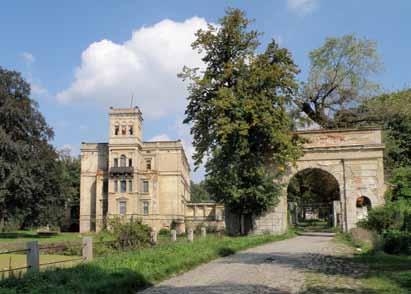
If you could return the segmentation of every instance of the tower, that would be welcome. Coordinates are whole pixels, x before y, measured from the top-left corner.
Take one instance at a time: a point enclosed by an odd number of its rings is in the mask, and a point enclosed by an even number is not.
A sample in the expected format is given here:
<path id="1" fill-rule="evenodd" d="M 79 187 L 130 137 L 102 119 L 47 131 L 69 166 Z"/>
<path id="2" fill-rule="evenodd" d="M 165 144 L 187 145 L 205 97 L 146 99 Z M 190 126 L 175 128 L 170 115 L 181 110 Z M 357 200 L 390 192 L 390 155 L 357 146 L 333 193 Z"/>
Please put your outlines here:
<path id="1" fill-rule="evenodd" d="M 109 116 L 108 173 L 108 204 L 107 211 L 102 214 L 115 214 L 130 215 L 136 208 L 137 203 L 138 179 L 138 168 L 141 155 L 140 153 L 143 144 L 142 139 L 142 113 L 138 107 L 130 108 L 112 108 L 111 106 Z"/>
<path id="2" fill-rule="evenodd" d="M 115 108 L 111 107 L 109 114 L 109 145 L 137 144 L 142 145 L 142 124 L 143 120 L 141 111 L 138 107 L 130 108 Z"/>

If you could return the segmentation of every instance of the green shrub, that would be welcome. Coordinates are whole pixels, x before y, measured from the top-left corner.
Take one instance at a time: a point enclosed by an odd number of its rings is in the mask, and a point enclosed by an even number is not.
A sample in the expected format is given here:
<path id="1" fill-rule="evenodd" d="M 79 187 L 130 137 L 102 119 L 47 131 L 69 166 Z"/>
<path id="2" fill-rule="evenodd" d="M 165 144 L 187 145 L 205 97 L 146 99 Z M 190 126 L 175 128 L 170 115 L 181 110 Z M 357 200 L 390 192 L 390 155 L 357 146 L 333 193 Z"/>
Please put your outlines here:
<path id="1" fill-rule="evenodd" d="M 392 175 L 390 180 L 391 188 L 387 194 L 390 200 L 411 200 L 411 165 L 406 167 L 400 167 L 393 170 Z"/>
<path id="2" fill-rule="evenodd" d="M 122 219 L 118 218 L 114 218 L 109 221 L 109 225 L 111 229 L 111 233 L 115 241 L 113 245 L 119 249 L 132 248 L 147 246 L 150 242 L 150 234 L 151 230 L 149 226 L 142 223 L 141 220 L 131 218 L 131 219 L 123 221 Z"/>
<path id="3" fill-rule="evenodd" d="M 399 201 L 393 201 L 395 202 L 388 201 L 386 205 L 374 208 L 369 211 L 366 219 L 359 222 L 358 225 L 363 228 L 374 231 L 380 234 L 388 230 L 392 230 L 392 229 L 405 231 L 411 228 L 411 203 L 408 201 L 403 200 Z"/>
<path id="4" fill-rule="evenodd" d="M 167 228 L 164 228 L 160 229 L 158 234 L 162 236 L 170 236 L 171 234 L 170 230 Z"/>
<path id="5" fill-rule="evenodd" d="M 410 254 L 411 252 L 411 232 L 396 230 L 389 230 L 383 233 L 383 241 L 384 243 L 383 248 L 386 253 L 393 254 Z"/>

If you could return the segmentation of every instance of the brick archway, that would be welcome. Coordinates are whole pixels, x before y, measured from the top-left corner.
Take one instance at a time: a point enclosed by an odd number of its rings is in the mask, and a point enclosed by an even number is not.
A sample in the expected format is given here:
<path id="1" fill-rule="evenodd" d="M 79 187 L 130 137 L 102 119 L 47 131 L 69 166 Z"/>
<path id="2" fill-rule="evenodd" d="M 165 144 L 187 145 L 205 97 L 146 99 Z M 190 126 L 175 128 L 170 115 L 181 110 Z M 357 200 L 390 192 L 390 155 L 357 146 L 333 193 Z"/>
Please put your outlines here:
<path id="1" fill-rule="evenodd" d="M 351 129 L 349 130 L 319 130 L 298 132 L 299 135 L 307 140 L 304 146 L 304 154 L 297 162 L 295 167 L 290 167 L 281 181 L 284 185 L 283 195 L 278 205 L 267 213 L 254 219 L 253 225 L 255 233 L 269 232 L 274 233 L 284 233 L 288 228 L 287 205 L 287 187 L 290 180 L 296 173 L 309 168 L 317 168 L 325 171 L 333 175 L 339 184 L 342 214 L 342 230 L 347 231 L 355 227 L 357 222 L 356 203 L 358 197 L 366 195 L 374 206 L 384 204 L 384 194 L 385 190 L 383 162 L 383 147 L 380 129 Z"/>

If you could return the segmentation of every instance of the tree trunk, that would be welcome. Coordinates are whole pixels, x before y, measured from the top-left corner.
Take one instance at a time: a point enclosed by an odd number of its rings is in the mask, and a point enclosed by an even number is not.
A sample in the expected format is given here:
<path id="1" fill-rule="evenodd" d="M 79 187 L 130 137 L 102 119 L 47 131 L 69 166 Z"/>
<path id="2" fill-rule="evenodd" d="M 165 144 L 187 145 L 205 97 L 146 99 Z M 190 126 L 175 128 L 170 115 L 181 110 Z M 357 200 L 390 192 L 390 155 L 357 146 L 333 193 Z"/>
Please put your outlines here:
<path id="1" fill-rule="evenodd" d="M 241 235 L 245 235 L 245 225 L 244 214 L 240 214 L 240 233 Z"/>

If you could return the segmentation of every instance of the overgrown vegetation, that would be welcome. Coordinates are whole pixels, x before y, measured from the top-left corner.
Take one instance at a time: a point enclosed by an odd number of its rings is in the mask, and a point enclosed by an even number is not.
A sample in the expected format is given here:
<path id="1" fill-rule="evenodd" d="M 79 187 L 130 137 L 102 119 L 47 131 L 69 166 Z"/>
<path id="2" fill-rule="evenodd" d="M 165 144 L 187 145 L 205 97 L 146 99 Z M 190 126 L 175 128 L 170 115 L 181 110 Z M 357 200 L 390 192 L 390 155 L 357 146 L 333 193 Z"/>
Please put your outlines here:
<path id="1" fill-rule="evenodd" d="M 213 201 L 212 197 L 211 196 L 207 190 L 206 183 L 207 182 L 203 180 L 198 183 L 191 181 L 190 185 L 191 193 L 191 202 L 209 202 Z"/>
<path id="2" fill-rule="evenodd" d="M 38 105 L 30 96 L 30 86 L 18 72 L 6 70 L 0 67 L 0 231 L 8 231 L 35 226 L 53 225 L 61 226 L 64 216 L 64 210 L 69 199 L 74 199 L 73 190 L 69 189 L 73 182 L 69 182 L 67 175 L 64 162 L 59 160 L 59 155 L 49 142 L 53 137 L 54 133 L 38 109 Z M 74 179 L 74 185 L 79 185 L 78 177 Z"/>
<path id="3" fill-rule="evenodd" d="M 389 293 L 395 294 L 410 293 L 411 291 L 411 256 L 405 255 L 393 255 L 385 253 L 372 246 L 368 242 L 364 242 L 364 238 L 353 238 L 351 234 L 338 233 L 335 240 L 361 249 L 361 252 L 357 252 L 352 258 L 347 258 L 347 262 L 353 262 L 366 267 L 367 270 L 365 275 L 360 278 L 360 281 L 364 289 L 368 289 L 364 293 L 384 294 Z"/>
<path id="4" fill-rule="evenodd" d="M 391 187 L 387 194 L 386 200 L 387 202 L 384 206 L 375 208 L 370 211 L 366 220 L 360 222 L 359 225 L 376 232 L 382 237 L 384 251 L 388 253 L 396 253 L 411 254 L 411 172 L 411 168 L 407 167 L 401 167 L 393 170 L 391 179 L 390 181 Z"/>
<path id="5" fill-rule="evenodd" d="M 141 248 L 150 244 L 150 234 L 151 230 L 149 226 L 145 224 L 143 224 L 141 220 L 132 218 L 126 221 L 125 221 L 120 218 L 113 218 L 109 220 L 109 226 L 110 230 L 109 232 L 112 237 L 114 241 L 113 245 L 119 249 L 132 248 Z"/>
<path id="6" fill-rule="evenodd" d="M 360 38 L 352 34 L 339 37 L 333 37 L 327 38 L 322 46 L 314 50 L 309 53 L 310 65 L 310 69 L 308 77 L 306 81 L 302 82 L 300 90 L 293 98 L 293 102 L 297 107 L 297 111 L 304 114 L 298 118 L 306 123 L 310 124 L 315 123 L 324 128 L 347 127 L 343 118 L 352 117 L 352 113 L 356 112 L 356 108 L 375 94 L 379 86 L 372 79 L 374 75 L 380 71 L 381 65 L 376 42 L 365 38 Z M 352 124 L 362 122 L 362 120 L 355 120 L 351 119 Z"/>
<path id="7" fill-rule="evenodd" d="M 289 51 L 281 47 L 273 40 L 260 52 L 260 33 L 250 29 L 251 20 L 247 19 L 243 11 L 236 9 L 228 9 L 225 16 L 219 20 L 219 26 L 209 25 L 207 30 L 199 30 L 196 34 L 196 39 L 192 47 L 202 53 L 205 69 L 202 73 L 197 69 L 185 68 L 180 76 L 190 81 L 185 123 L 192 124 L 191 132 L 194 137 L 193 144 L 195 148 L 194 160 L 197 167 L 205 160 L 207 188 L 216 201 L 224 203 L 226 207 L 240 216 L 260 213 L 277 204 L 280 188 L 273 179 L 279 177 L 288 163 L 296 160 L 300 154 L 299 141 L 294 138 L 291 131 L 291 120 L 286 111 L 286 107 L 298 86 L 295 79 L 298 70 Z"/>
<path id="8" fill-rule="evenodd" d="M 218 257 L 232 254 L 240 250 L 270 242 L 280 240 L 294 236 L 293 232 L 280 236 L 264 235 L 239 237 L 215 236 L 209 236 L 204 239 L 198 239 L 193 243 L 181 240 L 174 243 L 169 243 L 135 251 L 130 251 L 100 258 L 88 264 L 79 265 L 72 268 L 48 270 L 37 274 L 28 274 L 21 279 L 9 279 L 0 282 L 0 293 L 117 293 L 121 288 L 121 293 L 133 293 L 137 290 L 146 287 L 171 276 L 188 270 L 198 265 L 209 261 Z"/>

